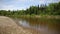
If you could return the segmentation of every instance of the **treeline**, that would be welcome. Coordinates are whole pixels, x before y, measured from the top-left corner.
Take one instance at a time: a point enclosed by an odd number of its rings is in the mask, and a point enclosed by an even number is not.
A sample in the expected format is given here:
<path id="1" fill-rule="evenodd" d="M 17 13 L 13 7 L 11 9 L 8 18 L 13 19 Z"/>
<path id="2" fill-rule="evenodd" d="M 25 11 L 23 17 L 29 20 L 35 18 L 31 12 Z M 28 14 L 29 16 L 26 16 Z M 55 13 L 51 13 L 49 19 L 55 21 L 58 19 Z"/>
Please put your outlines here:
<path id="1" fill-rule="evenodd" d="M 38 6 L 40 5 L 36 6 L 29 6 L 31 7 L 25 10 L 16 10 L 18 11 L 12 10 L 14 11 L 8 10 L 9 11 L 4 10 L 0 10 L 0 15 L 3 16 L 15 16 L 19 15 L 17 16 L 24 15 L 60 15 L 60 2 L 56 3 L 52 3 L 48 5 L 44 5 Z"/>

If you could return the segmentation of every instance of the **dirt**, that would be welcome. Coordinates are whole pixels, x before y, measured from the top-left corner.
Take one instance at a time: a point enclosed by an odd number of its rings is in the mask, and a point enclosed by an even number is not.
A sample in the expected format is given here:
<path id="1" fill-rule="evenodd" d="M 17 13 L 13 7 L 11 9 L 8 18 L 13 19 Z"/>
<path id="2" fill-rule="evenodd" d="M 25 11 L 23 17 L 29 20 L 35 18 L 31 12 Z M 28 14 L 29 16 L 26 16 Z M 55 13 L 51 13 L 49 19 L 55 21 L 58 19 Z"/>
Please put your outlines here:
<path id="1" fill-rule="evenodd" d="M 0 16 L 0 34 L 34 34 L 31 30 L 25 29 L 24 28 L 17 25 L 11 18 L 3 16 Z"/>

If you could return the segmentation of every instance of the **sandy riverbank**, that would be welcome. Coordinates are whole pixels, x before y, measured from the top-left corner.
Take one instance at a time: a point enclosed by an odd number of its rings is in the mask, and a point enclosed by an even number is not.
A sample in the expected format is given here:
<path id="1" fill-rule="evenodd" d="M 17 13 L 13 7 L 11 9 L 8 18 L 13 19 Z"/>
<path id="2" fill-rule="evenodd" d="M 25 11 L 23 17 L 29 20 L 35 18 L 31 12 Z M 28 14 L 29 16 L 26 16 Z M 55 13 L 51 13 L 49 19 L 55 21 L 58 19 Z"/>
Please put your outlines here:
<path id="1" fill-rule="evenodd" d="M 33 34 L 30 30 L 26 29 L 23 28 L 19 26 L 10 18 L 4 16 L 0 16 L 0 34 Z"/>

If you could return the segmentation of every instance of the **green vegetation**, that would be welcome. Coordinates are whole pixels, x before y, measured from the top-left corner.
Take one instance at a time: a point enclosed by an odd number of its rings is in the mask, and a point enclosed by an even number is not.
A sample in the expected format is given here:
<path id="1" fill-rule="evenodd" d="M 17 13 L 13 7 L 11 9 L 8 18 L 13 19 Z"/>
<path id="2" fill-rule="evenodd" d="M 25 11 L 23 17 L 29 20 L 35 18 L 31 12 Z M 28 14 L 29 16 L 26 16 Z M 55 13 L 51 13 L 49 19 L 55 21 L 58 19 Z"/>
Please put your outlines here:
<path id="1" fill-rule="evenodd" d="M 54 27 L 52 28 L 56 29 L 55 28 L 59 30 L 57 31 L 60 31 L 59 29 L 60 29 L 59 25 L 60 27 L 60 2 L 56 3 L 52 3 L 48 5 L 44 5 L 38 6 L 40 5 L 36 6 L 31 6 L 25 10 L 12 10 L 14 11 L 8 10 L 9 11 L 5 10 L 0 10 L 0 16 L 6 16 L 11 17 L 17 21 L 19 18 L 21 18 L 27 21 L 32 25 L 36 25 L 34 24 L 38 25 L 42 25 L 47 26 L 50 28 Z M 18 19 L 16 19 L 17 17 Z M 36 17 L 38 18 L 35 18 Z M 41 17 L 43 18 L 40 18 Z M 18 22 L 18 24 L 19 24 L 19 23 Z"/>
<path id="2" fill-rule="evenodd" d="M 40 16 L 47 15 L 60 15 L 60 2 L 56 3 L 52 3 L 48 5 L 44 5 L 38 6 L 40 5 L 36 6 L 29 6 L 31 7 L 25 10 L 18 10 L 16 11 L 12 10 L 14 11 L 8 10 L 9 11 L 4 10 L 0 10 L 0 15 L 3 16 L 7 16 L 16 17 L 20 17 L 21 15 L 21 17 L 25 15 L 29 16 L 40 15 Z"/>

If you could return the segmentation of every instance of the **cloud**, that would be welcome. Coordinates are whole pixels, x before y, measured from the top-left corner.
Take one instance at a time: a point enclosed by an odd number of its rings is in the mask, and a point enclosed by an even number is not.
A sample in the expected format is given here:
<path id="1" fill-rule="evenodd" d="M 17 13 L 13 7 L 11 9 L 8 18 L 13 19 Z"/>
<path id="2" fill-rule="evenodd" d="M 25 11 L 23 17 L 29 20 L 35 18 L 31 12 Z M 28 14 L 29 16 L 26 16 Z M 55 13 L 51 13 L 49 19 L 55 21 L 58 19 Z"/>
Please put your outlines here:
<path id="1" fill-rule="evenodd" d="M 60 0 L 41 0 L 39 1 L 40 5 L 42 4 L 46 4 L 47 5 L 51 3 L 55 3 L 60 2 Z"/>
<path id="2" fill-rule="evenodd" d="M 24 7 L 17 7 L 13 5 L 10 5 L 6 6 L 8 5 L 3 5 L 0 9 L 1 10 L 16 10 L 20 9 L 18 10 L 27 9 Z"/>
<path id="3" fill-rule="evenodd" d="M 1 9 L 6 10 L 14 10 L 21 9 L 19 10 L 24 9 L 25 9 L 31 6 L 32 5 L 45 4 L 56 2 L 59 2 L 60 0 L 0 0 L 0 11 Z"/>

